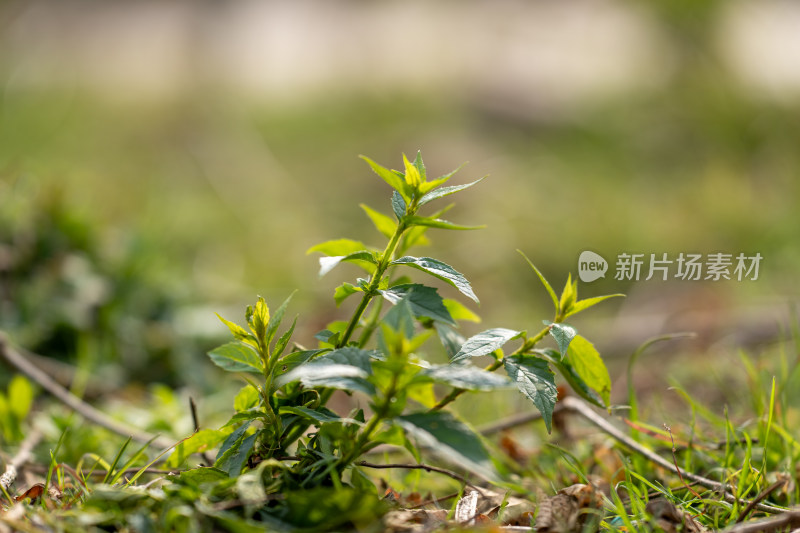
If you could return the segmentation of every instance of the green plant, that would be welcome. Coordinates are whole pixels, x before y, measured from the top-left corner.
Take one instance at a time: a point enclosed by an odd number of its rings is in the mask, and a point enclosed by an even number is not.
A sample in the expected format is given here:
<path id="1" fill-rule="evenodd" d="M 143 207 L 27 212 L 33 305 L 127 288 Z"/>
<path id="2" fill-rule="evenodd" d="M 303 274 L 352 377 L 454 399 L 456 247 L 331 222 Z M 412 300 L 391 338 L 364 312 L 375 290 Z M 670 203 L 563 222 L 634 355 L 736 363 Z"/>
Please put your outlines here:
<path id="1" fill-rule="evenodd" d="M 315 336 L 319 344 L 313 350 L 290 344 L 297 320 L 278 337 L 291 296 L 272 314 L 262 297 L 246 310 L 247 329 L 223 318 L 235 340 L 208 353 L 213 362 L 225 370 L 250 376 L 233 402 L 236 412 L 223 429 L 200 431 L 178 447 L 169 462 L 175 467 L 192 453 L 220 444 L 213 471 L 235 477 L 254 468 L 264 477 L 266 494 L 329 486 L 341 489 L 347 485 L 375 490 L 356 462 L 361 455 L 383 443 L 404 446 L 419 459 L 419 445 L 433 446 L 469 470 L 491 480 L 498 477 L 484 443 L 474 431 L 445 408 L 464 392 L 516 387 L 539 409 L 549 432 L 558 391 L 552 367 L 559 371 L 576 393 L 600 407 L 609 404 L 610 380 L 606 367 L 594 347 L 563 320 L 615 295 L 578 300 L 577 283 L 569 277 L 560 298 L 535 266 L 526 258 L 552 299 L 555 315 L 533 336 L 516 329 L 492 328 L 466 339 L 458 331 L 458 321 L 474 318 L 474 314 L 458 301 L 441 298 L 437 289 L 411 280 L 407 275 L 414 269 L 444 281 L 477 304 L 478 300 L 468 280 L 451 266 L 435 258 L 406 255 L 413 246 L 427 243 L 428 229 L 464 230 L 477 228 L 455 224 L 440 218 L 451 206 L 427 216 L 420 213 L 428 203 L 471 187 L 482 180 L 458 186 L 443 186 L 456 171 L 430 181 L 419 153 L 413 162 L 404 157 L 404 171 L 390 170 L 364 157 L 373 171 L 392 187 L 392 218 L 361 204 L 362 209 L 389 242 L 382 250 L 351 239 L 332 240 L 313 247 L 308 252 L 322 252 L 320 275 L 326 274 L 341 262 L 351 262 L 365 270 L 368 276 L 338 285 L 333 296 L 338 306 L 354 294 L 361 297 L 348 321 L 335 321 Z M 342 418 L 325 406 L 335 389 L 364 394 L 370 398 L 371 415 L 359 409 Z M 449 357 L 449 364 L 432 364 L 421 357 L 421 347 L 433 336 L 438 337 Z M 549 333 L 558 349 L 540 349 L 539 344 Z M 494 359 L 485 369 L 472 364 L 481 355 Z M 434 385 L 450 387 L 450 391 L 436 400 Z M 516 339 L 521 344 L 506 356 L 503 346 Z M 503 367 L 506 377 L 493 373 Z M 384 313 L 385 301 L 393 305 Z"/>

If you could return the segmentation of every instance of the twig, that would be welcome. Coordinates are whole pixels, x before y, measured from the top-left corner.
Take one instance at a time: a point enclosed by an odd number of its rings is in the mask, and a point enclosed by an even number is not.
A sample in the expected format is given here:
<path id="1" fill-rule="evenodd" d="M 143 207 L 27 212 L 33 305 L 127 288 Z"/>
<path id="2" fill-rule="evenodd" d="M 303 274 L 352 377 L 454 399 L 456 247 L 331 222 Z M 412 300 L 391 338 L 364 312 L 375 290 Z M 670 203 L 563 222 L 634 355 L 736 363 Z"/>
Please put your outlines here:
<path id="1" fill-rule="evenodd" d="M 759 503 L 768 497 L 773 492 L 788 482 L 784 479 L 780 479 L 765 489 L 752 501 L 748 505 L 741 513 L 735 523 L 741 523 L 754 508 Z"/>
<path id="2" fill-rule="evenodd" d="M 33 380 L 48 392 L 87 420 L 122 436 L 129 436 L 134 440 L 141 443 L 149 443 L 156 448 L 167 448 L 173 446 L 173 440 L 133 428 L 113 419 L 104 413 L 87 404 L 54 381 L 50 376 L 28 361 L 25 356 L 10 345 L 5 334 L 0 331 L 0 355 L 13 366 Z"/>
<path id="3" fill-rule="evenodd" d="M 670 427 L 666 424 L 664 424 L 665 429 L 669 434 L 672 444 L 671 452 L 676 472 L 681 482 L 698 500 L 702 499 L 701 495 L 697 493 L 694 489 L 689 486 L 683 478 L 682 474 L 677 462 L 676 451 L 673 435 Z"/>
<path id="4" fill-rule="evenodd" d="M 612 437 L 632 450 L 638 453 L 650 461 L 675 474 L 681 474 L 683 478 L 693 481 L 702 486 L 720 493 L 727 502 L 737 502 L 744 505 L 751 503 L 746 500 L 738 499 L 726 489 L 723 484 L 695 474 L 681 470 L 660 456 L 636 442 L 593 411 L 586 403 L 575 397 L 568 396 L 561 401 L 565 408 L 580 415 Z M 773 514 L 784 513 L 785 509 L 761 503 L 755 505 L 758 510 Z"/>
<path id="5" fill-rule="evenodd" d="M 475 489 L 482 494 L 484 494 L 480 487 L 475 486 L 462 476 L 454 472 L 438 467 L 420 463 L 421 464 L 402 464 L 398 463 L 380 464 L 364 461 L 360 461 L 353 464 L 369 468 L 380 469 L 419 469 L 431 472 L 436 472 L 447 476 Z"/>
<path id="6" fill-rule="evenodd" d="M 784 530 L 790 528 L 796 528 L 800 527 L 800 508 L 793 508 L 789 510 L 764 519 L 741 523 L 736 524 L 727 529 L 721 530 L 721 533 L 748 533 L 769 532 L 777 530 Z"/>
<path id="7" fill-rule="evenodd" d="M 3 491 L 7 491 L 9 487 L 13 484 L 16 479 L 18 469 L 32 458 L 32 453 L 33 449 L 42 438 L 42 434 L 36 429 L 32 429 L 28 434 L 21 444 L 19 449 L 15 456 L 7 463 L 4 473 L 0 477 L 0 487 Z"/>

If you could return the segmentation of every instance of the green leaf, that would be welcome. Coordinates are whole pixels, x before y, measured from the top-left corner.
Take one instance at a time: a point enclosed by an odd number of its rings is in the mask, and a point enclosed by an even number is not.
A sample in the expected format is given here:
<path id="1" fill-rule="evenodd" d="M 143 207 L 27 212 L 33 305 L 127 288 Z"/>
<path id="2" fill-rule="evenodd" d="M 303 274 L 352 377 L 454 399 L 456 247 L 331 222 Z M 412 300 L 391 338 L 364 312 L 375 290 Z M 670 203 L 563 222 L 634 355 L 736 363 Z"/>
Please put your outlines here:
<path id="1" fill-rule="evenodd" d="M 358 292 L 363 292 L 361 288 L 345 282 L 334 290 L 334 298 L 337 307 L 349 296 Z"/>
<path id="2" fill-rule="evenodd" d="M 384 298 L 394 304 L 407 297 L 412 310 L 416 317 L 425 317 L 455 326 L 457 325 L 450 315 L 436 289 L 418 284 L 406 284 L 393 287 L 389 289 L 380 291 Z"/>
<path id="3" fill-rule="evenodd" d="M 443 383 L 456 388 L 485 391 L 508 387 L 512 384 L 507 378 L 481 369 L 470 365 L 438 365 L 422 370 L 417 376 L 421 378 L 428 378 L 438 383 Z"/>
<path id="4" fill-rule="evenodd" d="M 352 253 L 366 250 L 368 251 L 371 249 L 362 242 L 349 239 L 338 239 L 336 240 L 330 240 L 316 245 L 308 249 L 306 254 L 310 254 L 314 252 L 319 252 L 329 256 L 345 256 Z"/>
<path id="5" fill-rule="evenodd" d="M 375 173 L 394 189 L 399 192 L 406 202 L 411 201 L 411 191 L 403 178 L 396 173 L 382 166 L 365 156 L 361 155 L 360 158 L 367 162 Z"/>
<path id="6" fill-rule="evenodd" d="M 576 302 L 571 306 L 569 310 L 564 316 L 565 318 L 578 313 L 595 305 L 607 299 L 618 297 L 625 297 L 625 295 L 620 293 L 607 295 L 583 299 Z"/>
<path id="7" fill-rule="evenodd" d="M 278 357 L 282 354 L 286 347 L 295 329 L 297 321 L 297 315 L 292 324 L 288 330 L 279 338 L 275 345 L 272 356 L 274 357 Z"/>
<path id="8" fill-rule="evenodd" d="M 413 163 L 415 168 L 416 168 L 421 177 L 424 183 L 427 179 L 426 168 L 422 159 L 420 150 L 418 150 L 417 154 Z"/>
<path id="9" fill-rule="evenodd" d="M 228 327 L 230 331 L 234 338 L 240 341 L 247 342 L 251 342 L 255 341 L 255 337 L 242 327 L 235 323 L 224 318 L 217 313 L 215 313 L 219 319 L 221 321 Z"/>
<path id="10" fill-rule="evenodd" d="M 564 357 L 570 344 L 576 336 L 577 332 L 574 328 L 566 324 L 560 323 L 551 323 L 547 321 L 543 321 L 544 324 L 550 326 L 549 332 L 556 341 L 563 358 Z"/>
<path id="11" fill-rule="evenodd" d="M 559 312 L 559 301 L 557 296 L 555 292 L 552 287 L 543 275 L 538 269 L 530 260 L 521 250 L 517 250 L 523 257 L 528 263 L 531 268 L 532 268 L 550 296 L 553 302 L 556 314 L 560 313 Z"/>
<path id="12" fill-rule="evenodd" d="M 360 204 L 360 206 L 366 213 L 369 217 L 378 231 L 382 233 L 386 238 L 391 238 L 395 232 L 397 227 L 397 222 L 396 222 L 388 216 L 374 210 L 365 204 Z"/>
<path id="13" fill-rule="evenodd" d="M 184 471 L 170 479 L 175 479 L 180 483 L 184 485 L 200 488 L 203 484 L 210 483 L 215 483 L 228 478 L 227 473 L 219 469 L 211 467 L 199 467 Z"/>
<path id="14" fill-rule="evenodd" d="M 542 414 L 548 433 L 551 431 L 553 410 L 557 400 L 557 390 L 553 373 L 550 369 L 547 361 L 534 357 L 521 355 L 504 358 L 504 366 L 509 376 L 516 384 L 521 393 L 533 402 L 536 407 Z"/>
<path id="15" fill-rule="evenodd" d="M 396 418 L 395 421 L 423 445 L 428 447 L 448 461 L 480 474 L 484 477 L 492 479 L 496 477 L 488 454 L 479 437 L 472 429 L 448 412 L 440 411 L 410 414 Z"/>
<path id="16" fill-rule="evenodd" d="M 344 418 L 340 417 L 335 413 L 324 407 L 319 409 L 315 410 L 302 406 L 284 406 L 279 409 L 279 414 L 291 413 L 313 421 L 319 424 L 326 423 L 350 423 L 360 425 L 364 425 L 360 421 L 350 418 Z"/>
<path id="17" fill-rule="evenodd" d="M 440 177 L 430 182 L 424 183 L 420 188 L 420 192 L 424 194 L 432 190 L 446 182 L 462 168 L 466 165 L 466 161 L 458 167 L 447 174 Z"/>
<path id="18" fill-rule="evenodd" d="M 597 391 L 607 406 L 610 400 L 611 380 L 607 369 L 601 357 L 591 342 L 579 335 L 576 335 L 569 347 L 568 354 L 568 361 L 572 366 L 577 374 L 588 386 Z"/>
<path id="19" fill-rule="evenodd" d="M 33 403 L 34 397 L 34 389 L 30 382 L 21 374 L 16 374 L 9 383 L 8 388 L 9 409 L 17 421 L 23 421 L 27 416 Z"/>
<path id="20" fill-rule="evenodd" d="M 263 297 L 259 296 L 255 305 L 251 319 L 251 328 L 256 336 L 261 346 L 266 350 L 267 343 L 265 339 L 267 325 L 270 319 L 270 311 Z"/>
<path id="21" fill-rule="evenodd" d="M 402 155 L 403 158 L 405 171 L 405 181 L 412 189 L 417 190 L 423 181 L 421 173 L 416 166 L 409 161 L 405 154 Z"/>
<path id="22" fill-rule="evenodd" d="M 409 226 L 422 226 L 442 229 L 459 230 L 472 230 L 485 228 L 485 225 L 473 226 L 468 226 L 458 225 L 441 219 L 418 216 L 417 214 L 406 218 L 406 221 Z"/>
<path id="23" fill-rule="evenodd" d="M 369 273 L 372 273 L 374 269 L 369 266 L 378 264 L 372 253 L 368 251 L 359 251 L 343 256 L 319 257 L 320 269 L 318 275 L 322 277 L 342 262 L 351 262 L 356 264 Z"/>
<path id="24" fill-rule="evenodd" d="M 484 177 L 467 184 L 440 188 L 427 193 L 422 197 L 418 203 L 419 206 L 425 205 L 431 201 L 453 194 L 471 187 L 486 178 Z"/>
<path id="25" fill-rule="evenodd" d="M 533 350 L 537 353 L 544 356 L 558 371 L 562 375 L 574 392 L 589 402 L 599 407 L 604 408 L 606 407 L 599 395 L 584 382 L 571 365 L 568 359 L 562 359 L 561 354 L 555 350 L 549 349 Z"/>
<path id="26" fill-rule="evenodd" d="M 284 316 L 289 303 L 296 291 L 293 291 L 284 301 L 272 317 L 270 317 L 266 333 L 266 342 L 265 346 L 268 346 L 271 342 Z"/>
<path id="27" fill-rule="evenodd" d="M 235 477 L 240 474 L 245 463 L 252 453 L 258 434 L 254 433 L 246 436 L 244 434 L 215 462 L 214 467 L 226 472 L 231 477 Z"/>
<path id="28" fill-rule="evenodd" d="M 174 450 L 167 460 L 166 463 L 167 468 L 178 468 L 190 456 L 195 453 L 203 452 L 211 449 L 226 439 L 228 432 L 220 430 L 203 429 L 198 431 L 182 442 L 176 445 Z"/>
<path id="29" fill-rule="evenodd" d="M 570 273 L 563 291 L 562 292 L 559 304 L 560 312 L 563 319 L 570 310 L 577 298 L 577 279 L 573 282 L 571 278 L 571 273 Z"/>
<path id="30" fill-rule="evenodd" d="M 215 364 L 221 368 L 230 372 L 247 372 L 259 374 L 263 373 L 263 364 L 257 352 L 250 346 L 237 341 L 225 344 L 209 352 L 208 355 Z"/>
<path id="31" fill-rule="evenodd" d="M 275 387 L 279 388 L 288 383 L 299 380 L 304 386 L 311 388 L 318 387 L 327 387 L 345 390 L 356 390 L 369 394 L 374 394 L 374 388 L 366 379 L 372 374 L 371 361 L 373 352 L 352 347 L 347 347 L 329 352 L 309 362 L 298 366 L 292 370 L 278 377 L 275 381 Z"/>
<path id="32" fill-rule="evenodd" d="M 458 301 L 446 298 L 442 301 L 454 320 L 459 321 L 459 320 L 480 323 L 481 319 L 478 315 L 462 304 Z"/>
<path id="33" fill-rule="evenodd" d="M 414 335 L 414 314 L 408 297 L 405 297 L 396 303 L 384 316 L 381 322 L 389 326 L 394 331 L 402 334 L 405 339 L 411 339 Z"/>
<path id="34" fill-rule="evenodd" d="M 307 350 L 290 353 L 281 359 L 278 366 L 275 371 L 275 377 L 279 376 L 286 373 L 316 356 L 329 351 L 325 349 L 316 349 L 314 350 Z"/>
<path id="35" fill-rule="evenodd" d="M 463 345 L 456 355 L 451 359 L 451 363 L 489 354 L 500 348 L 509 341 L 521 335 L 519 331 L 503 328 L 493 328 L 480 333 L 468 339 Z"/>
<path id="36" fill-rule="evenodd" d="M 234 398 L 234 410 L 238 412 L 247 410 L 258 405 L 260 398 L 258 391 L 252 386 L 248 384 L 241 389 Z"/>
<path id="37" fill-rule="evenodd" d="M 407 207 L 405 202 L 402 197 L 397 191 L 393 191 L 392 196 L 391 202 L 394 213 L 398 220 L 399 221 L 405 216 Z"/>
<path id="38" fill-rule="evenodd" d="M 428 273 L 448 283 L 470 298 L 477 303 L 480 303 L 476 295 L 475 295 L 469 282 L 463 275 L 445 263 L 434 258 L 424 257 L 418 258 L 410 256 L 404 256 L 392 262 L 391 265 L 406 265 Z"/>

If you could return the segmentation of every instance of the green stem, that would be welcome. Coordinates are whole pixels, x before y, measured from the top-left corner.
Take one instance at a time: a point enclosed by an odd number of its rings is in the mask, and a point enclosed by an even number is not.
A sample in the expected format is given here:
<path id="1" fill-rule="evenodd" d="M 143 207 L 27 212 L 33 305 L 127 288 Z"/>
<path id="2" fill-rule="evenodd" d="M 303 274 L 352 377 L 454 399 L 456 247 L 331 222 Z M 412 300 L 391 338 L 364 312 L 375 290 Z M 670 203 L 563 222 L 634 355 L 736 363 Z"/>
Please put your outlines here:
<path id="1" fill-rule="evenodd" d="M 346 345 L 358 324 L 371 299 L 375 296 L 384 273 L 389 266 L 400 239 L 406 228 L 405 224 L 401 221 L 398 225 L 379 261 L 369 285 L 365 291 L 363 296 L 342 337 L 337 344 L 335 348 L 340 348 Z"/>
<path id="2" fill-rule="evenodd" d="M 540 331 L 537 335 L 527 340 L 516 350 L 508 357 L 511 357 L 527 353 L 534 348 L 536 344 L 544 338 L 550 330 L 550 325 Z M 456 388 L 444 397 L 435 405 L 429 409 L 429 412 L 437 411 L 449 404 L 462 394 L 468 389 Z M 494 352 L 497 360 L 483 369 L 486 371 L 493 372 L 503 366 L 503 358 L 499 350 Z"/>

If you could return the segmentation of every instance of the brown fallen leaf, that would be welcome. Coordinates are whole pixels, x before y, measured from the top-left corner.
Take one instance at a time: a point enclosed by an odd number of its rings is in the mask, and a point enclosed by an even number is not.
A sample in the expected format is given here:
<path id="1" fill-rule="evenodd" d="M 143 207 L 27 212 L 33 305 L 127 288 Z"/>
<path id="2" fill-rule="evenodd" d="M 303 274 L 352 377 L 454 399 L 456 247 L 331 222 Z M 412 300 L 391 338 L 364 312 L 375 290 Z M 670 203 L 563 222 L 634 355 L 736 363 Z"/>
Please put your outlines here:
<path id="1" fill-rule="evenodd" d="M 659 498 L 648 502 L 645 508 L 646 512 L 652 515 L 655 525 L 666 533 L 676 533 L 680 531 L 690 533 L 702 533 L 708 531 L 688 513 L 681 510 L 672 503 L 664 499 Z"/>
<path id="2" fill-rule="evenodd" d="M 19 496 L 15 497 L 15 502 L 21 502 L 29 498 L 33 504 L 41 497 L 44 492 L 44 484 L 38 483 L 29 488 L 29 489 Z"/>
<path id="3" fill-rule="evenodd" d="M 594 511 L 602 507 L 602 499 L 599 493 L 592 486 L 583 484 L 576 484 L 560 490 L 555 496 L 546 499 L 540 503 L 539 510 L 536 520 L 535 527 L 536 531 L 565 533 L 582 531 L 587 522 L 594 517 Z"/>

